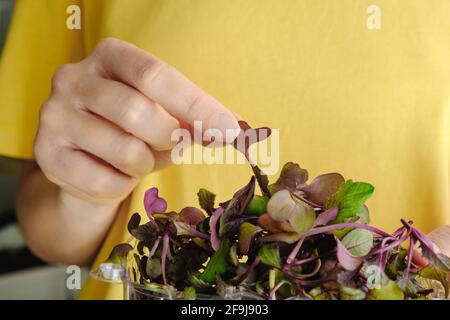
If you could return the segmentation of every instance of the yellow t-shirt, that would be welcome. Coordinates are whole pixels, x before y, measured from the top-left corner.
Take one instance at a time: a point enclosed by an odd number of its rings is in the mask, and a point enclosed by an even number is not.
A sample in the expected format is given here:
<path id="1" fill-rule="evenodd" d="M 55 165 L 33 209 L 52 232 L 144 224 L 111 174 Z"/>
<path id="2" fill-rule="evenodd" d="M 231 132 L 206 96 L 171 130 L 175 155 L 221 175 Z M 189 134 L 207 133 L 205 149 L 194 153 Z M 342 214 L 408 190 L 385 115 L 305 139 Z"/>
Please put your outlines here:
<path id="1" fill-rule="evenodd" d="M 377 188 L 369 203 L 373 224 L 390 231 L 397 227 L 401 217 L 414 220 L 416 225 L 427 232 L 440 225 L 450 224 L 449 156 L 450 60 L 450 1 L 446 0 L 339 0 L 285 0 L 223 1 L 215 0 L 177 1 L 117 0 L 75 1 L 63 0 L 19 0 L 0 66 L 0 154 L 18 157 L 32 157 L 32 143 L 37 123 L 39 106 L 49 93 L 51 75 L 60 64 L 79 60 L 90 53 L 101 38 L 111 36 L 131 42 L 157 55 L 180 70 L 196 83 L 255 126 L 263 125 L 280 129 L 280 162 L 296 161 L 309 170 L 311 176 L 332 171 L 339 171 L 347 178 L 371 182 Z M 200 187 L 208 188 L 225 200 L 248 180 L 250 172 L 246 165 L 187 165 L 171 167 L 148 176 L 134 192 L 129 208 L 119 215 L 98 257 L 96 265 L 105 260 L 112 246 L 127 239 L 126 224 L 129 214 L 136 211 L 143 213 L 143 193 L 149 186 L 157 186 L 173 211 L 197 203 L 196 192 Z M 88 280 L 81 298 L 121 298 L 121 287 Z M 78 3 L 82 11 L 82 30 L 66 29 L 66 7 Z"/>

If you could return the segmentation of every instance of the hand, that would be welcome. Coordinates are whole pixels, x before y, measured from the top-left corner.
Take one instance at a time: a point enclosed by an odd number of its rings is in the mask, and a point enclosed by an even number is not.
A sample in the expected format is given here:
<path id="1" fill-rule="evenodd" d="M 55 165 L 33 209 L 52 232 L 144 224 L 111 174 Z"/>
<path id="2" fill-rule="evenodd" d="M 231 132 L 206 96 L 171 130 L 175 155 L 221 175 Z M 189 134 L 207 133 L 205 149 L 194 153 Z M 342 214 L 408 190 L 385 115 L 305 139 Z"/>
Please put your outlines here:
<path id="1" fill-rule="evenodd" d="M 437 228 L 427 235 L 436 246 L 436 250 L 450 257 L 450 225 L 442 226 Z M 418 251 L 414 251 L 413 260 L 415 264 L 421 267 L 424 267 L 428 265 L 428 261 L 424 258 L 421 255 Z M 447 279 L 450 284 L 450 273 L 447 273 Z"/>
<path id="2" fill-rule="evenodd" d="M 202 120 L 204 129 L 213 128 L 218 129 L 224 133 L 226 129 L 239 129 L 238 123 L 232 113 L 216 100 L 207 94 L 172 67 L 150 54 L 128 43 L 115 39 L 107 39 L 100 42 L 91 55 L 79 63 L 64 66 L 58 69 L 53 79 L 51 95 L 41 108 L 39 127 L 34 147 L 37 162 L 47 178 L 72 196 L 97 204 L 118 204 L 131 192 L 141 178 L 168 163 L 170 151 L 174 146 L 171 136 L 172 132 L 181 126 L 191 126 L 194 121 Z"/>

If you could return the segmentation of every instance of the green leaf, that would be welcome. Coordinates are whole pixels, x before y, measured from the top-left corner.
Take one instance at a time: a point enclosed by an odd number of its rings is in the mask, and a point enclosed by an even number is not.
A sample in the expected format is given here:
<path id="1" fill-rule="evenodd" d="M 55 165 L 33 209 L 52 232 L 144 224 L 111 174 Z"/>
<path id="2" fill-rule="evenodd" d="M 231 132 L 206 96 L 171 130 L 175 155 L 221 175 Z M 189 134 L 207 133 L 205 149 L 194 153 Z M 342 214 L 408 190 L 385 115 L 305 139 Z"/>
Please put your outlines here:
<path id="1" fill-rule="evenodd" d="M 348 219 L 354 217 L 360 213 L 364 210 L 363 203 L 374 193 L 374 187 L 370 184 L 362 182 L 353 182 L 352 180 L 348 180 L 342 184 L 337 193 L 332 196 L 326 203 L 326 208 L 329 208 L 336 204 L 339 210 L 336 220 L 337 223 L 343 222 Z"/>
<path id="2" fill-rule="evenodd" d="M 125 243 L 121 243 L 121 244 L 116 245 L 112 250 L 107 261 L 120 265 L 126 265 L 127 261 L 127 259 L 128 253 L 134 248 L 129 244 Z"/>
<path id="3" fill-rule="evenodd" d="M 225 234 L 230 235 L 234 235 L 238 230 L 239 224 L 239 219 L 250 202 L 254 195 L 255 185 L 255 178 L 253 175 L 249 183 L 234 194 L 232 199 L 228 203 L 223 213 L 220 217 L 219 230 L 219 236 L 224 238 Z"/>
<path id="4" fill-rule="evenodd" d="M 300 238 L 299 234 L 295 232 L 283 232 L 279 233 L 271 234 L 261 238 L 260 239 L 261 242 L 282 242 L 290 244 L 297 242 Z"/>
<path id="5" fill-rule="evenodd" d="M 431 265 L 430 265 L 422 269 L 418 274 L 424 278 L 440 281 L 439 282 L 441 283 L 445 290 L 445 296 L 448 297 L 449 293 L 449 284 L 447 280 L 447 274 L 445 271 L 441 271 L 437 269 Z"/>
<path id="6" fill-rule="evenodd" d="M 395 282 L 391 280 L 388 280 L 387 284 L 383 285 L 378 288 L 371 289 L 368 299 L 371 300 L 403 300 L 404 298 L 404 294 L 403 292 Z"/>
<path id="7" fill-rule="evenodd" d="M 343 239 L 345 236 L 347 234 L 355 228 L 352 227 L 344 227 L 346 228 L 338 229 L 334 230 L 330 232 L 330 233 L 334 235 L 339 239 Z"/>
<path id="8" fill-rule="evenodd" d="M 201 206 L 202 210 L 203 208 L 210 216 L 214 210 L 214 204 L 216 196 L 215 194 L 207 190 L 208 189 L 201 188 L 198 192 L 197 194 L 200 206 Z"/>
<path id="9" fill-rule="evenodd" d="M 260 258 L 261 262 L 272 267 L 281 268 L 281 259 L 280 257 L 278 244 L 274 243 L 269 243 L 271 244 L 266 244 L 261 247 L 259 251 L 258 256 Z"/>
<path id="10" fill-rule="evenodd" d="M 235 244 L 233 244 L 230 249 L 229 252 L 229 256 L 228 260 L 231 265 L 235 267 L 237 267 L 239 263 L 239 258 L 237 252 L 237 245 Z"/>
<path id="11" fill-rule="evenodd" d="M 208 283 L 214 283 L 216 279 L 216 275 L 223 275 L 227 270 L 228 262 L 227 264 L 227 259 L 230 248 L 230 240 L 227 238 L 222 238 L 221 245 L 218 251 L 216 251 L 209 261 L 205 269 L 201 275 L 200 275 L 199 279 Z"/>
<path id="12" fill-rule="evenodd" d="M 397 281 L 397 283 L 398 287 L 402 290 L 405 296 L 412 298 L 416 298 L 420 297 L 421 294 L 418 292 L 423 289 L 420 286 L 417 282 L 410 279 L 401 278 L 401 279 Z"/>
<path id="13" fill-rule="evenodd" d="M 243 222 L 240 226 L 239 228 L 239 232 L 238 236 L 239 242 L 238 241 L 239 246 L 239 250 L 242 255 L 244 255 L 248 253 L 250 246 L 251 242 L 256 234 L 262 230 L 259 226 L 256 226 L 251 223 L 247 222 Z"/>
<path id="14" fill-rule="evenodd" d="M 196 300 L 196 289 L 193 287 L 185 287 L 183 291 L 183 299 L 186 300 Z"/>
<path id="15" fill-rule="evenodd" d="M 254 195 L 253 199 L 250 202 L 244 212 L 245 215 L 252 216 L 259 216 L 267 211 L 267 204 L 269 200 L 268 197 L 258 195 Z"/>
<path id="16" fill-rule="evenodd" d="M 316 216 L 314 209 L 310 206 L 302 202 L 292 198 L 290 191 L 286 190 L 281 190 L 274 194 L 267 204 L 267 210 L 270 216 L 275 220 L 279 221 L 284 220 L 288 220 L 293 229 L 298 232 L 302 232 L 311 228 L 314 223 Z"/>
<path id="17" fill-rule="evenodd" d="M 188 283 L 196 288 L 203 289 L 210 288 L 211 286 L 211 284 L 201 279 L 201 274 L 196 273 L 192 273 L 188 275 L 187 280 Z"/>
<path id="18" fill-rule="evenodd" d="M 289 219 L 289 221 L 294 230 L 298 232 L 302 232 L 310 229 L 313 225 L 316 218 L 316 214 L 313 208 L 310 206 L 301 202 L 296 202 L 296 209 L 292 216 Z"/>
<path id="19" fill-rule="evenodd" d="M 341 242 L 347 249 L 351 254 L 357 257 L 362 257 L 367 255 L 373 247 L 373 235 L 370 231 L 363 229 L 354 229 L 345 235 Z"/>
<path id="20" fill-rule="evenodd" d="M 362 290 L 345 286 L 340 286 L 340 299 L 343 300 L 364 300 L 366 295 Z"/>
<path id="21" fill-rule="evenodd" d="M 155 259 L 148 259 L 146 262 L 146 274 L 152 279 L 154 279 L 158 277 L 162 274 L 161 261 L 162 260 L 158 259 L 154 258 Z"/>

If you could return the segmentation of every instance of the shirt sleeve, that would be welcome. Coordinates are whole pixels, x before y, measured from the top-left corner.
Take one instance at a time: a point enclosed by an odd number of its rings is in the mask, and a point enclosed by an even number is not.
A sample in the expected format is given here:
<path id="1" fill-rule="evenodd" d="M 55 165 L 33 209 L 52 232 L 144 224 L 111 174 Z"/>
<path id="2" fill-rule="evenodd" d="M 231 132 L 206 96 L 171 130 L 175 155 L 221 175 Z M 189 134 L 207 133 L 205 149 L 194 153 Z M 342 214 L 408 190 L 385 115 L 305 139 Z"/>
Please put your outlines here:
<path id="1" fill-rule="evenodd" d="M 66 11 L 70 5 L 77 5 L 81 8 L 80 2 L 72 0 L 17 0 L 5 45 L 0 60 L 0 155 L 18 158 L 33 159 L 33 143 L 38 124 L 38 117 L 40 106 L 49 96 L 52 76 L 58 67 L 66 63 L 72 63 L 80 60 L 84 57 L 83 34 L 83 22 L 80 29 L 69 30 L 65 21 L 72 15 Z M 83 18 L 81 11 L 81 23 Z"/>

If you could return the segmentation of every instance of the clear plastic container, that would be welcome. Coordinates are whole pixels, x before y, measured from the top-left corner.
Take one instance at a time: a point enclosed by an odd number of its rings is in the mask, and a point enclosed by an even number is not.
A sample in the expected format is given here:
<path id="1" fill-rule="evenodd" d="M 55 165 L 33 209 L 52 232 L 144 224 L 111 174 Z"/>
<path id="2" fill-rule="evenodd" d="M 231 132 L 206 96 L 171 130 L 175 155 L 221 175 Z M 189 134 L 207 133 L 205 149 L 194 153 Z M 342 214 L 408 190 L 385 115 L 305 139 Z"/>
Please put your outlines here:
<path id="1" fill-rule="evenodd" d="M 140 284 L 132 282 L 129 278 L 125 268 L 119 265 L 112 263 L 103 263 L 99 268 L 91 272 L 91 276 L 100 281 L 123 284 L 123 294 L 124 300 L 185 300 L 189 298 L 185 296 L 184 291 L 179 291 L 172 287 L 168 286 L 164 286 L 157 284 Z M 240 287 L 227 287 L 223 290 L 222 295 L 212 295 L 197 293 L 195 299 L 198 300 L 264 300 L 264 297 L 244 287 L 238 286 Z"/>

